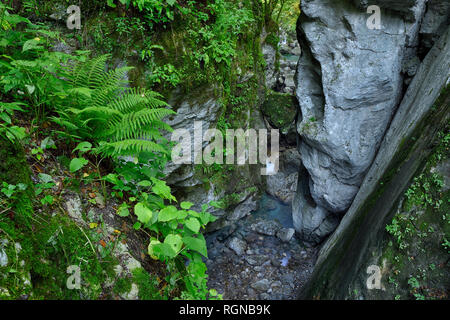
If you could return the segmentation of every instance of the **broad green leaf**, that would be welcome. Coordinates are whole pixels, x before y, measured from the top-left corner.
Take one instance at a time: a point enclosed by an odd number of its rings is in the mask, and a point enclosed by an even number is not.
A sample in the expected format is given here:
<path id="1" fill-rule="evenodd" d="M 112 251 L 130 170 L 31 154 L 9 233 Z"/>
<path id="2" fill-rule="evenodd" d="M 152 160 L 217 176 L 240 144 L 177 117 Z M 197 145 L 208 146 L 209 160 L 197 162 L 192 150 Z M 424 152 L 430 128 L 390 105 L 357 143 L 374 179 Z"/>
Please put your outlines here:
<path id="1" fill-rule="evenodd" d="M 217 218 L 209 213 L 207 212 L 202 212 L 200 215 L 201 224 L 206 225 L 210 222 L 213 222 L 217 220 Z"/>
<path id="2" fill-rule="evenodd" d="M 117 183 L 121 180 L 119 180 L 116 174 L 108 174 L 107 176 L 103 177 L 104 180 L 113 184 L 119 184 Z"/>
<path id="3" fill-rule="evenodd" d="M 143 180 L 139 182 L 138 185 L 144 187 L 148 187 L 152 185 L 153 184 L 149 181 L 147 180 Z"/>
<path id="4" fill-rule="evenodd" d="M 188 215 L 186 211 L 184 210 L 178 210 L 177 215 L 177 219 L 182 220 L 184 220 Z"/>
<path id="5" fill-rule="evenodd" d="M 164 243 L 170 245 L 173 250 L 177 253 L 181 250 L 183 243 L 181 236 L 177 234 L 170 234 L 168 235 L 167 235 L 164 241 Z"/>
<path id="6" fill-rule="evenodd" d="M 142 203 L 139 203 L 135 205 L 134 209 L 135 213 L 138 218 L 138 220 L 144 224 L 148 223 L 151 220 L 152 216 L 152 211 L 148 208 Z"/>
<path id="7" fill-rule="evenodd" d="M 74 158 L 70 163 L 69 168 L 70 172 L 74 173 L 75 172 L 79 170 L 84 167 L 84 166 L 88 164 L 88 160 L 87 160 L 84 158 Z"/>
<path id="8" fill-rule="evenodd" d="M 198 218 L 200 217 L 200 213 L 197 212 L 192 210 L 189 210 L 187 213 L 191 216 Z"/>
<path id="9" fill-rule="evenodd" d="M 158 257 L 159 259 L 163 258 L 167 258 L 172 259 L 176 257 L 177 253 L 172 247 L 172 246 L 166 243 L 157 243 L 152 246 L 152 249 L 154 256 Z"/>
<path id="10" fill-rule="evenodd" d="M 139 230 L 141 228 L 142 224 L 140 222 L 136 222 L 133 226 L 133 227 L 135 230 Z"/>
<path id="11" fill-rule="evenodd" d="M 42 200 L 41 198 L 41 202 L 43 205 L 47 204 L 51 204 L 49 205 L 53 204 L 54 200 L 54 198 L 50 195 L 46 195 Z"/>
<path id="12" fill-rule="evenodd" d="M 166 185 L 166 182 L 152 177 L 151 180 L 154 185 L 152 189 L 152 192 L 160 196 L 165 199 L 176 201 L 176 198 L 171 194 L 171 190 L 169 186 Z"/>
<path id="13" fill-rule="evenodd" d="M 179 218 L 178 217 L 178 209 L 174 206 L 168 206 L 160 210 L 158 217 L 158 221 L 163 222 L 165 222 Z"/>
<path id="14" fill-rule="evenodd" d="M 122 217 L 126 217 L 129 216 L 130 212 L 129 213 L 128 205 L 126 203 L 122 203 L 117 210 L 117 214 Z"/>
<path id="15" fill-rule="evenodd" d="M 181 202 L 180 207 L 185 210 L 189 210 L 194 204 L 190 202 Z"/>
<path id="16" fill-rule="evenodd" d="M 107 0 L 107 5 L 110 7 L 114 8 L 117 6 L 114 4 L 114 0 Z"/>
<path id="17" fill-rule="evenodd" d="M 192 250 L 196 251 L 205 257 L 207 257 L 207 249 L 206 242 L 203 236 L 201 235 L 200 234 L 198 238 L 190 237 L 186 237 L 182 238 L 183 242 L 185 243 L 186 247 Z"/>
<path id="18" fill-rule="evenodd" d="M 201 226 L 199 222 L 196 218 L 189 218 L 185 223 L 186 227 L 188 228 L 195 233 L 198 233 L 200 229 Z"/>
<path id="19" fill-rule="evenodd" d="M 162 243 L 158 240 L 154 238 L 152 238 L 149 244 L 148 248 L 148 252 L 151 258 L 155 259 L 156 261 L 159 257 L 156 254 L 154 248 L 156 247 L 154 246 Z"/>
<path id="20" fill-rule="evenodd" d="M 78 144 L 77 146 L 73 151 L 73 152 L 77 151 L 81 151 L 79 152 L 84 153 L 91 150 L 92 146 L 93 145 L 89 142 L 85 141 Z"/>

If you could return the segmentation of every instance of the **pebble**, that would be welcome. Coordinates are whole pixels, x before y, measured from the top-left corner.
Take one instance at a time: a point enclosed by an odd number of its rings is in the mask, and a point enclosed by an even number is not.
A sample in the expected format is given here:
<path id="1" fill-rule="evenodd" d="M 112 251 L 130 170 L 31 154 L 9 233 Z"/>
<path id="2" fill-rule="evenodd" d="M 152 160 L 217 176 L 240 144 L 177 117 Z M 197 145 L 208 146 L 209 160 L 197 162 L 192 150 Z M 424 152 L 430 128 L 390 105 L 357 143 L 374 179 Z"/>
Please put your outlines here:
<path id="1" fill-rule="evenodd" d="M 247 245 L 248 244 L 244 241 L 235 237 L 233 238 L 232 238 L 228 245 L 228 247 L 232 250 L 239 256 L 243 255 L 246 249 Z M 225 253 L 226 251 L 224 250 L 223 252 Z M 225 247 L 224 249 L 226 249 Z"/>
<path id="2" fill-rule="evenodd" d="M 279 230 L 278 230 L 276 235 L 281 241 L 285 242 L 289 242 L 292 238 L 294 236 L 295 230 L 296 229 L 290 228 L 283 228 Z"/>
<path id="3" fill-rule="evenodd" d="M 270 285 L 269 280 L 265 279 L 262 279 L 252 284 L 251 287 L 256 290 L 262 292 L 266 292 L 270 287 Z"/>
<path id="4" fill-rule="evenodd" d="M 261 295 L 260 293 L 260 299 L 263 300 L 270 300 L 270 295 L 266 293 L 262 293 Z"/>

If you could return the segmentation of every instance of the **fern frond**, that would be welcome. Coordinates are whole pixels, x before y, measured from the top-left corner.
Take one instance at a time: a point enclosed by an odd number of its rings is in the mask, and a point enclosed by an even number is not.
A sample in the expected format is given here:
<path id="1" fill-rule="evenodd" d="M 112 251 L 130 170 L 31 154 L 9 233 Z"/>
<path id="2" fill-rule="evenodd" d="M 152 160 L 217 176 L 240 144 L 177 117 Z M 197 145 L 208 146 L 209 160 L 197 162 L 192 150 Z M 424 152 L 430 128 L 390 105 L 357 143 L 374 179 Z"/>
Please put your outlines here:
<path id="1" fill-rule="evenodd" d="M 138 128 L 133 130 L 128 126 L 124 126 L 120 128 L 116 128 L 113 133 L 115 141 L 118 141 L 126 139 L 132 139 L 155 140 L 160 140 L 164 139 L 163 137 L 153 124 L 152 127 L 144 128 Z"/>
<path id="2" fill-rule="evenodd" d="M 105 72 L 106 62 L 111 56 L 110 54 L 106 54 L 92 59 L 87 62 L 83 63 L 76 63 L 72 71 L 72 78 L 71 78 L 73 86 L 78 87 L 82 87 L 82 86 L 94 89 L 100 85 L 103 76 Z"/>
<path id="3" fill-rule="evenodd" d="M 119 116 L 123 116 L 121 113 L 115 110 L 106 107 L 92 106 L 91 107 L 87 107 L 83 109 L 79 110 L 77 108 L 77 114 L 95 114 L 102 115 L 102 118 L 107 119 L 108 119 L 115 115 Z M 68 110 L 73 110 L 74 108 L 70 109 Z"/>
<path id="4" fill-rule="evenodd" d="M 160 120 L 166 116 L 174 113 L 172 110 L 163 108 L 159 108 L 155 109 L 143 109 L 139 111 L 126 114 L 122 119 L 118 127 L 118 131 L 122 128 L 127 127 L 133 130 L 147 126 L 149 126 L 154 122 Z M 110 123 L 113 124 L 114 122 Z"/>
<path id="5" fill-rule="evenodd" d="M 111 55 L 103 55 L 85 62 L 75 63 L 70 69 L 68 77 L 72 87 L 67 98 L 67 103 L 70 107 L 58 111 L 60 115 L 59 123 L 66 125 L 68 121 L 74 123 L 70 128 L 79 130 L 88 138 L 94 138 L 98 141 L 102 141 L 96 151 L 104 155 L 113 157 L 146 153 L 168 154 L 167 140 L 161 135 L 160 130 L 172 131 L 171 127 L 162 121 L 165 117 L 176 113 L 168 108 L 168 104 L 162 100 L 162 96 L 158 93 L 140 88 L 129 88 L 126 74 L 133 68 L 123 67 L 107 71 L 106 63 Z"/>
<path id="6" fill-rule="evenodd" d="M 98 151 L 102 154 L 109 156 L 112 156 L 124 154 L 138 154 L 143 152 L 154 153 L 156 152 L 164 154 L 168 154 L 168 150 L 162 146 L 152 141 L 141 140 L 135 139 L 128 139 L 126 140 L 106 143 L 101 146 Z"/>

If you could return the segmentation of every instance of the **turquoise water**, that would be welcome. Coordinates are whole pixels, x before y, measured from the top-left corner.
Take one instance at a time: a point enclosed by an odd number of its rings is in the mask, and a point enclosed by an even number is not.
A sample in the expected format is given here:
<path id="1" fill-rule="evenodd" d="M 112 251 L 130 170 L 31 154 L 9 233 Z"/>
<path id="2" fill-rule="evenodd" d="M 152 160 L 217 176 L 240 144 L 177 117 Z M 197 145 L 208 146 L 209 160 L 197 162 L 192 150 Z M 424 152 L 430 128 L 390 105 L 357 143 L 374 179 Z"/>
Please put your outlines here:
<path id="1" fill-rule="evenodd" d="M 267 194 L 265 194 L 261 197 L 258 210 L 254 211 L 251 215 L 256 218 L 260 218 L 268 220 L 274 220 L 281 224 L 285 228 L 293 228 L 292 211 L 292 207 L 281 202 L 275 198 Z"/>
<path id="2" fill-rule="evenodd" d="M 281 56 L 286 60 L 294 62 L 297 62 L 299 58 L 299 56 L 286 54 L 282 54 Z"/>

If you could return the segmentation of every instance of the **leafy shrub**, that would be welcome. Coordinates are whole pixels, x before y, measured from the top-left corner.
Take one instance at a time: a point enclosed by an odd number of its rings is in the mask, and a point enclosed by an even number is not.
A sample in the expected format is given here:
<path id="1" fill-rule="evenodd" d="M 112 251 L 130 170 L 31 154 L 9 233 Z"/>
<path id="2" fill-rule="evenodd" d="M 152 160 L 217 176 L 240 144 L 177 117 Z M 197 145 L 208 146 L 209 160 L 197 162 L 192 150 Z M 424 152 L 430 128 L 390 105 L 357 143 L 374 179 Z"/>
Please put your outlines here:
<path id="1" fill-rule="evenodd" d="M 61 72 L 61 67 L 75 57 L 59 52 L 49 51 L 50 43 L 59 38 L 58 33 L 51 31 L 45 26 L 31 23 L 29 20 L 18 15 L 9 13 L 10 9 L 0 2 L 0 82 L 3 97 L 7 95 L 16 101 L 22 101 L 31 107 L 38 121 L 43 119 L 47 109 L 54 105 L 55 93 L 61 90 L 65 83 L 61 78 L 54 76 Z"/>

